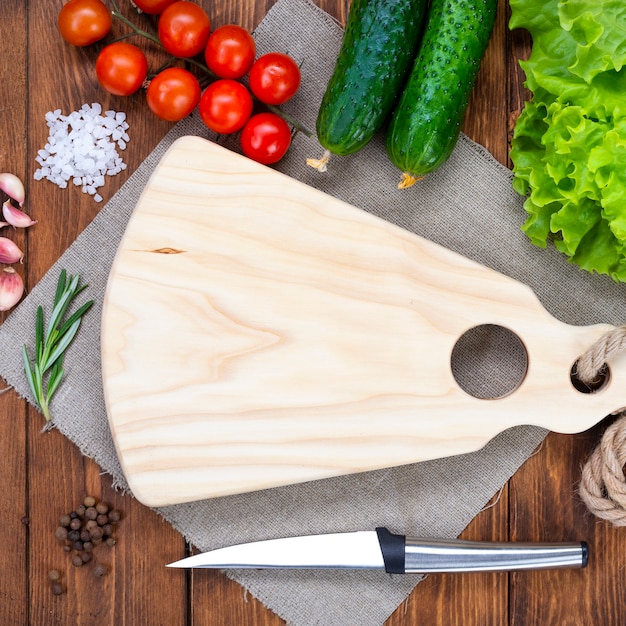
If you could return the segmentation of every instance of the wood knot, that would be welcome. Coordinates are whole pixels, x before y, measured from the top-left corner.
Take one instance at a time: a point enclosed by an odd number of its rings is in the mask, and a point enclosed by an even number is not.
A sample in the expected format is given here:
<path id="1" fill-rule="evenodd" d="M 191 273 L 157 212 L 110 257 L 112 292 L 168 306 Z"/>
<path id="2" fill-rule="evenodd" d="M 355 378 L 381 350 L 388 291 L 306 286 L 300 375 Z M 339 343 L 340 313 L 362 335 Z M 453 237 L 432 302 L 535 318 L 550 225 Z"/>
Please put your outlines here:
<path id="1" fill-rule="evenodd" d="M 165 247 L 161 248 L 155 249 L 148 251 L 150 252 L 160 254 L 180 254 L 185 252 L 185 250 L 178 249 L 169 247 Z"/>

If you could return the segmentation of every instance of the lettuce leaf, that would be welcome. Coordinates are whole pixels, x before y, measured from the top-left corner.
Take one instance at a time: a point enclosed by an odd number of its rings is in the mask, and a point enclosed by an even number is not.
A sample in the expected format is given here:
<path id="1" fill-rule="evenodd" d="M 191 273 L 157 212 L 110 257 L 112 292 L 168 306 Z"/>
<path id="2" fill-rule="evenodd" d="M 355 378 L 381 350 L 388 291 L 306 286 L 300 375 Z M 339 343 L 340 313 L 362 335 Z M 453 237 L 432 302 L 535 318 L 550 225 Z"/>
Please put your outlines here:
<path id="1" fill-rule="evenodd" d="M 523 229 L 533 244 L 544 247 L 550 242 L 584 270 L 608 275 L 617 281 L 626 282 L 626 4 L 620 0 L 510 0 L 511 14 L 509 28 L 527 28 L 534 42 L 529 59 L 519 62 L 526 75 L 526 85 L 533 93 L 516 122 L 511 148 L 515 190 L 526 198 L 524 205 L 527 215 Z"/>

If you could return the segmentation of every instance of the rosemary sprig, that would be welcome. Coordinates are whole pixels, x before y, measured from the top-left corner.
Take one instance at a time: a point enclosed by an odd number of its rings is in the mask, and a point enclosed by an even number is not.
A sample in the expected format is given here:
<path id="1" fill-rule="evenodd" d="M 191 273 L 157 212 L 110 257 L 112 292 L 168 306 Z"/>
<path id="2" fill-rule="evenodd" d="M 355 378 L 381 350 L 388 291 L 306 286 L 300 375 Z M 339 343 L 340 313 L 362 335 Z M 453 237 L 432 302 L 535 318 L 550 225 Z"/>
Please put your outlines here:
<path id="1" fill-rule="evenodd" d="M 44 415 L 47 422 L 51 420 L 49 405 L 53 395 L 58 388 L 65 372 L 63 368 L 63 359 L 65 352 L 77 333 L 83 316 L 93 304 L 93 300 L 86 302 L 66 319 L 64 317 L 71 303 L 77 295 L 85 289 L 88 285 L 79 285 L 79 275 L 67 275 L 66 270 L 62 270 L 59 277 L 50 318 L 46 329 L 44 329 L 44 314 L 42 306 L 37 308 L 35 331 L 35 357 L 32 363 L 25 344 L 23 348 L 24 369 L 29 385 L 37 403 Z"/>

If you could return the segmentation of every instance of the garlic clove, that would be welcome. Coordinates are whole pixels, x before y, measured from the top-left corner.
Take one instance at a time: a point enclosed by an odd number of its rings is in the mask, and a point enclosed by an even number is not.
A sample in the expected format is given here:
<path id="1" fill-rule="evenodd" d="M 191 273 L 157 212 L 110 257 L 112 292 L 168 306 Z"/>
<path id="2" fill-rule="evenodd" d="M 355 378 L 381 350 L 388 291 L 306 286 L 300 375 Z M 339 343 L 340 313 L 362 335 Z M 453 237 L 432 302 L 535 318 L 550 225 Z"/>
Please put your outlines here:
<path id="1" fill-rule="evenodd" d="M 7 223 L 17 228 L 25 228 L 33 225 L 37 223 L 37 221 L 30 218 L 27 214 L 13 206 L 10 200 L 6 200 L 2 207 L 3 216 Z"/>
<path id="2" fill-rule="evenodd" d="M 9 226 L 9 223 L 8 222 L 4 222 L 0 221 L 0 229 L 6 226 Z"/>
<path id="3" fill-rule="evenodd" d="M 0 274 L 0 312 L 9 310 L 19 302 L 24 292 L 24 285 L 22 277 L 11 267 L 4 267 Z"/>
<path id="4" fill-rule="evenodd" d="M 23 205 L 25 197 L 25 190 L 22 181 L 15 175 L 9 172 L 0 173 L 0 189 L 19 204 L 21 206 Z"/>
<path id="5" fill-rule="evenodd" d="M 20 249 L 13 241 L 5 237 L 0 237 L 0 263 L 12 264 L 22 261 L 24 256 L 23 252 Z"/>

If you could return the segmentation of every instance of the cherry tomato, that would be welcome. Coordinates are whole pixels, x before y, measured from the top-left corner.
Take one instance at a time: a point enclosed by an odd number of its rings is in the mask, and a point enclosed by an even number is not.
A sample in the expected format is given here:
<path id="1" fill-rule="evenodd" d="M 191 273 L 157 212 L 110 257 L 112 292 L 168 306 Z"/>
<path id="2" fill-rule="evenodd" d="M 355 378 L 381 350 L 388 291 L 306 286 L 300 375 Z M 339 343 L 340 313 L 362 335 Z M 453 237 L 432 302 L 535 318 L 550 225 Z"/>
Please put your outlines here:
<path id="1" fill-rule="evenodd" d="M 104 89 L 115 95 L 129 96 L 140 88 L 146 78 L 148 69 L 148 63 L 144 54 L 137 46 L 124 42 L 116 42 L 103 48 L 96 61 L 96 73 L 98 80 Z"/>
<path id="2" fill-rule="evenodd" d="M 148 106 L 155 115 L 164 120 L 172 122 L 178 121 L 189 115 L 195 108 L 200 100 L 201 90 L 199 83 L 195 76 L 185 69 L 172 67 L 162 71 L 152 79 L 147 89 L 146 98 Z"/>
<path id="3" fill-rule="evenodd" d="M 164 9 L 176 0 L 133 0 L 133 2 L 137 8 L 144 12 L 144 13 L 154 15 L 162 13 Z"/>
<path id="4" fill-rule="evenodd" d="M 160 16 L 158 24 L 158 36 L 165 49 L 172 55 L 183 58 L 189 58 L 200 54 L 205 48 L 210 32 L 210 20 L 206 12 L 199 6 L 187 0 L 178 0 L 167 7 Z"/>
<path id="5" fill-rule="evenodd" d="M 286 154 L 291 142 L 291 131 L 289 125 L 280 117 L 273 113 L 260 113 L 251 117 L 242 129 L 240 140 L 241 146 L 244 154 L 257 162 L 269 165 L 277 162 Z"/>
<path id="6" fill-rule="evenodd" d="M 59 30 L 62 36 L 69 44 L 81 47 L 89 45 L 103 38 L 109 33 L 112 23 L 111 13 L 101 0 L 70 0 L 60 10 L 57 20 Z"/>
<path id="7" fill-rule="evenodd" d="M 216 76 L 223 78 L 241 78 L 251 69 L 256 53 L 256 47 L 254 39 L 248 31 L 241 26 L 230 24 L 217 28 L 209 37 L 204 53 L 207 66 Z"/>
<path id="8" fill-rule="evenodd" d="M 219 79 L 207 87 L 200 98 L 199 109 L 200 115 L 206 126 L 215 131 L 222 134 L 232 133 L 242 128 L 251 115 L 253 106 L 252 96 L 246 87 L 239 82 L 231 79 Z"/>
<path id="9" fill-rule="evenodd" d="M 276 52 L 271 52 L 260 57 L 254 63 L 250 71 L 249 82 L 251 91 L 258 99 L 267 104 L 278 105 L 287 101 L 295 94 L 299 87 L 301 78 L 300 71 L 295 61 L 288 55 Z"/>

